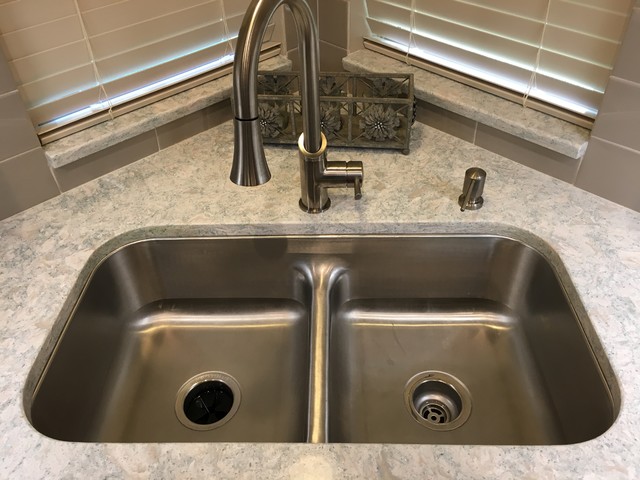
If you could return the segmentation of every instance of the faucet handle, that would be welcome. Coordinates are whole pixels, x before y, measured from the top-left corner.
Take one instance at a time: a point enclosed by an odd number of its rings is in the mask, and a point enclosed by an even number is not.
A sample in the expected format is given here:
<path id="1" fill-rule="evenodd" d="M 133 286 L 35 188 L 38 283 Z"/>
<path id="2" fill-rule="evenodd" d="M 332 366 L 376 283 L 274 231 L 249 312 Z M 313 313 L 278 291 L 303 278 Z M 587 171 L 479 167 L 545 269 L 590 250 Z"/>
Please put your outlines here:
<path id="1" fill-rule="evenodd" d="M 347 185 L 353 185 L 354 193 L 354 199 L 359 201 L 362 197 L 362 186 L 364 178 L 364 174 L 363 163 L 360 161 L 347 161 L 346 164 L 346 171 Z"/>
<path id="2" fill-rule="evenodd" d="M 359 201 L 362 197 L 362 192 L 361 190 L 362 182 L 361 178 L 355 178 L 354 181 L 354 199 Z"/>

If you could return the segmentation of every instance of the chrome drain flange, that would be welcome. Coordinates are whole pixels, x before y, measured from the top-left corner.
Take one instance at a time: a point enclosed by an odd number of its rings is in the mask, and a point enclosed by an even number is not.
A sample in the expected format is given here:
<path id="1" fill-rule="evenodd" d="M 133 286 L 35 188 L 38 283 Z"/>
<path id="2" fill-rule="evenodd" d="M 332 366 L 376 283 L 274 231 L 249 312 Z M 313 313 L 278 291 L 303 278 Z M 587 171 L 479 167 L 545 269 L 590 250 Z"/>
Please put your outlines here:
<path id="1" fill-rule="evenodd" d="M 241 397 L 240 387 L 237 381 L 231 376 L 223 372 L 210 371 L 199 374 L 186 381 L 178 391 L 175 404 L 175 412 L 178 419 L 183 425 L 193 430 L 206 431 L 221 427 L 230 420 L 239 408 Z"/>
<path id="2" fill-rule="evenodd" d="M 425 427 L 438 431 L 449 431 L 458 428 L 467 421 L 471 413 L 471 394 L 464 384 L 454 376 L 440 371 L 425 371 L 416 375 L 409 380 L 405 389 L 405 404 L 415 420 Z"/>

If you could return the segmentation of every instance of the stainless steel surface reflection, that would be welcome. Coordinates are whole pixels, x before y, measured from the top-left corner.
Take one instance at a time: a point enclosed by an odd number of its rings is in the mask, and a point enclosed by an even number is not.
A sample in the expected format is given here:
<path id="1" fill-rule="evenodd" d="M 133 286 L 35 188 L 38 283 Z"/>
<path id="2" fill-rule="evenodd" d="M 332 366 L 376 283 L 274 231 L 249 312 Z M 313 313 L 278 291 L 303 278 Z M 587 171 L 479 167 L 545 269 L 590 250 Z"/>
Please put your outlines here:
<path id="1" fill-rule="evenodd" d="M 519 241 L 499 236 L 429 235 L 423 236 L 309 236 L 154 239 L 130 244 L 111 254 L 98 265 L 85 286 L 44 370 L 34 370 L 38 387 L 24 399 L 28 416 L 36 430 L 55 439 L 94 442 L 212 442 L 216 441 L 438 443 L 461 444 L 567 444 L 593 439 L 610 428 L 620 407 L 616 379 L 606 377 L 587 337 L 596 338 L 588 319 L 577 314 L 569 299 L 573 286 L 562 284 L 546 257 Z M 461 401 L 473 403 L 469 417 L 456 429 L 428 429 L 407 406 L 407 382 L 426 371 L 437 371 L 458 379 L 468 390 Z M 217 428 L 189 429 L 177 417 L 177 394 L 189 379 L 207 371 L 234 378 L 238 401 L 233 404 L 233 415 Z M 217 407 L 214 388 L 210 400 L 197 398 L 195 412 Z"/>

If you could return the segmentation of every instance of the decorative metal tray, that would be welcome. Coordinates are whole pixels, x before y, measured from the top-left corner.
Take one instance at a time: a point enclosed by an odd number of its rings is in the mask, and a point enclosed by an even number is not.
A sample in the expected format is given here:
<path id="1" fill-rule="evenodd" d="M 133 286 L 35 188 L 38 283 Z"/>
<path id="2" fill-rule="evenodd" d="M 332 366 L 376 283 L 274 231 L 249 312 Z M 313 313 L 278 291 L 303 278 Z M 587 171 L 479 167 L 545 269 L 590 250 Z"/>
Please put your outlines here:
<path id="1" fill-rule="evenodd" d="M 397 149 L 408 155 L 411 129 L 415 116 L 413 74 L 378 74 L 322 73 L 320 77 L 321 128 L 331 146 Z M 271 72 L 261 71 L 258 75 L 258 94 L 261 129 L 264 143 L 273 144 L 296 144 L 302 131 L 300 84 L 297 72 Z"/>

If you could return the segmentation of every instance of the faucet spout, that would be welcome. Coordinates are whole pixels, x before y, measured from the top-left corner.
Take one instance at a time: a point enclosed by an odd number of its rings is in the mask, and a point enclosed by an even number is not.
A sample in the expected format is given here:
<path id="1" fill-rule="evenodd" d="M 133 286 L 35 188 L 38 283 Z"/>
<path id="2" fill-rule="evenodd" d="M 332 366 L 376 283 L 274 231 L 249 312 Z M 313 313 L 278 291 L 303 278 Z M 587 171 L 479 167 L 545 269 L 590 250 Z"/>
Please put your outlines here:
<path id="1" fill-rule="evenodd" d="M 351 162 L 350 168 L 337 169 L 326 160 L 326 140 L 321 131 L 319 91 L 319 43 L 317 27 L 311 10 L 306 0 L 253 0 L 245 15 L 239 33 L 234 61 L 233 81 L 234 131 L 234 158 L 230 178 L 236 184 L 246 186 L 259 185 L 268 182 L 271 176 L 264 153 L 258 111 L 257 82 L 258 63 L 261 45 L 269 22 L 278 7 L 283 5 L 291 11 L 296 27 L 300 60 L 302 68 L 300 82 L 303 130 L 299 143 L 301 176 L 301 208 L 310 213 L 316 213 L 327 209 L 330 203 L 325 188 L 342 183 L 359 189 L 362 182 L 362 162 Z"/>

